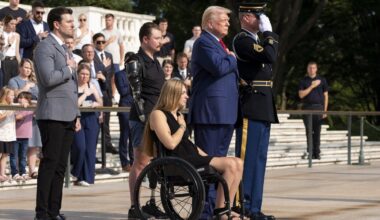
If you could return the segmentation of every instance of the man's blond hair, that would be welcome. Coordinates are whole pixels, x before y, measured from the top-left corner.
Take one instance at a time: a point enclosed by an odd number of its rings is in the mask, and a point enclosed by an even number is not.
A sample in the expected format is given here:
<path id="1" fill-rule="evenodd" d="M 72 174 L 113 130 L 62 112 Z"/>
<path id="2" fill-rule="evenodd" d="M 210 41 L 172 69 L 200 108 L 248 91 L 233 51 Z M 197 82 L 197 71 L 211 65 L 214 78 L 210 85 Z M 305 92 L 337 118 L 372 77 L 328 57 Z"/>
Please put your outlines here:
<path id="1" fill-rule="evenodd" d="M 206 29 L 208 29 L 207 25 L 210 20 L 215 21 L 218 15 L 222 14 L 220 13 L 230 14 L 231 12 L 231 10 L 220 6 L 209 6 L 204 12 L 202 16 L 202 29 L 208 30 Z"/>

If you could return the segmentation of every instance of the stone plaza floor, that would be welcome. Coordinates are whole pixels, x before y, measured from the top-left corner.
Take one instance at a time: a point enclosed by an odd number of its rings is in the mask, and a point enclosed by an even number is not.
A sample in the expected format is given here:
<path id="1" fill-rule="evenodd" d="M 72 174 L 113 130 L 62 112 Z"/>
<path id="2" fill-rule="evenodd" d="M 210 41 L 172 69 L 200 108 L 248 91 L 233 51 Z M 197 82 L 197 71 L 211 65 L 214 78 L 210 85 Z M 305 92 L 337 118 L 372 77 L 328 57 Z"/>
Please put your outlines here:
<path id="1" fill-rule="evenodd" d="M 375 220 L 380 219 L 380 161 L 369 165 L 332 165 L 309 168 L 299 168 L 275 169 L 267 171 L 263 208 L 264 213 L 275 215 L 279 219 L 293 219 L 297 220 L 306 219 L 319 220 L 323 219 L 342 220 L 350 219 L 367 220 Z M 119 182 L 102 182 L 87 188 L 75 186 L 64 190 L 64 195 L 62 211 L 70 220 L 106 220 L 127 219 L 127 213 L 130 205 L 128 184 L 127 180 Z M 35 197 L 36 191 L 34 187 L 27 189 L 0 190 L 0 219 L 15 220 L 31 220 L 34 216 Z"/>

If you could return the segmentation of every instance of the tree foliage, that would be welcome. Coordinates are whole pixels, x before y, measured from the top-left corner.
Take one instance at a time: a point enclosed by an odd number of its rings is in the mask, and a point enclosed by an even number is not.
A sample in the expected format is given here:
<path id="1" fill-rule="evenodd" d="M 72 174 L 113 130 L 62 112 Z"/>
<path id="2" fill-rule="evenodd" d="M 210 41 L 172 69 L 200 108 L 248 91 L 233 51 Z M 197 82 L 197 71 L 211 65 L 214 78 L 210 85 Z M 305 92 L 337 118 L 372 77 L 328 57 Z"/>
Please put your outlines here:
<path id="1" fill-rule="evenodd" d="M 269 1 L 266 11 L 270 18 L 274 31 L 280 35 L 280 44 L 278 60 L 274 68 L 274 77 L 275 85 L 274 89 L 279 105 L 282 109 L 296 109 L 299 102 L 298 95 L 298 82 L 305 75 L 307 62 L 313 60 L 319 63 L 319 73 L 325 76 L 330 86 L 330 109 L 337 110 L 380 110 L 380 83 L 379 64 L 380 50 L 379 45 L 380 33 L 379 28 L 380 2 L 376 0 L 283 0 L 279 1 Z M 60 1 L 52 0 L 45 0 L 44 3 L 50 7 L 60 5 L 77 6 L 86 5 L 102 7 L 118 10 L 153 15 L 158 18 L 164 17 L 169 20 L 169 31 L 175 35 L 176 41 L 176 51 L 182 51 L 185 40 L 192 36 L 191 31 L 193 25 L 200 24 L 203 11 L 210 5 L 219 5 L 232 9 L 230 32 L 225 41 L 230 44 L 233 37 L 239 30 L 239 25 L 236 11 L 239 1 L 231 0 L 206 0 L 202 1 L 184 0 L 124 0 L 120 1 L 102 0 L 64 0 Z"/>
<path id="2" fill-rule="evenodd" d="M 61 1 L 53 0 L 45 0 L 41 1 L 47 6 L 49 7 L 66 6 L 70 7 L 71 6 L 88 6 L 101 7 L 103 8 L 116 10 L 120 11 L 131 12 L 132 8 L 132 4 L 130 0 L 122 0 L 118 1 L 112 0 L 79 0 L 81 1 L 75 0 L 59 0 Z M 26 0 L 22 2 L 25 4 L 30 4 L 35 0 Z"/>

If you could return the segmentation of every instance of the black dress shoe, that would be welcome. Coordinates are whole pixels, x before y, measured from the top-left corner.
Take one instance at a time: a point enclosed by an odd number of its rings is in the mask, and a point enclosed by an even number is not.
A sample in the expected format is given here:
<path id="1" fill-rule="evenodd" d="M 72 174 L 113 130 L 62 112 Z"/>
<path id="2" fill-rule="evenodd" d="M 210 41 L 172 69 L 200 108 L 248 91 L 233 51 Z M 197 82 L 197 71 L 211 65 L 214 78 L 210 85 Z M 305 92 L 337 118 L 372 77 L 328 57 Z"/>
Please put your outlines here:
<path id="1" fill-rule="evenodd" d="M 106 151 L 107 153 L 118 154 L 119 152 L 115 147 L 111 146 L 110 147 L 106 147 Z"/>
<path id="2" fill-rule="evenodd" d="M 35 217 L 34 220 L 51 220 L 51 218 L 49 217 L 40 217 L 42 218 Z"/>
<path id="3" fill-rule="evenodd" d="M 253 220 L 275 220 L 276 218 L 272 215 L 265 215 L 264 213 L 260 212 L 256 213 L 252 213 L 250 216 L 250 219 Z"/>
<path id="4" fill-rule="evenodd" d="M 58 214 L 57 216 L 49 218 L 52 220 L 66 220 L 66 217 L 62 214 Z"/>

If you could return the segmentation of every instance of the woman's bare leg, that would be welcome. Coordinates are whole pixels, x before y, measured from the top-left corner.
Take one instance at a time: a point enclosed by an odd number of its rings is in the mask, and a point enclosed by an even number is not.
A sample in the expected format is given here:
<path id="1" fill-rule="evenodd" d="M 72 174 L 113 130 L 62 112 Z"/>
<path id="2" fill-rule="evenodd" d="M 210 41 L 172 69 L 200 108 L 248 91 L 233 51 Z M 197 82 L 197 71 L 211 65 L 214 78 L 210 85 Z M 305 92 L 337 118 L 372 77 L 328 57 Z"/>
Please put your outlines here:
<path id="1" fill-rule="evenodd" d="M 222 175 L 226 182 L 228 186 L 230 199 L 231 201 L 233 199 L 237 191 L 242 177 L 243 163 L 241 159 L 232 157 L 215 157 L 210 161 L 210 165 L 214 167 L 217 171 L 222 173 Z M 225 201 L 223 189 L 220 183 L 217 190 L 216 204 L 216 208 L 220 208 L 224 207 L 224 203 Z"/>

